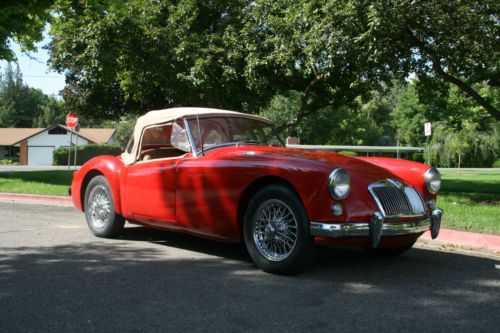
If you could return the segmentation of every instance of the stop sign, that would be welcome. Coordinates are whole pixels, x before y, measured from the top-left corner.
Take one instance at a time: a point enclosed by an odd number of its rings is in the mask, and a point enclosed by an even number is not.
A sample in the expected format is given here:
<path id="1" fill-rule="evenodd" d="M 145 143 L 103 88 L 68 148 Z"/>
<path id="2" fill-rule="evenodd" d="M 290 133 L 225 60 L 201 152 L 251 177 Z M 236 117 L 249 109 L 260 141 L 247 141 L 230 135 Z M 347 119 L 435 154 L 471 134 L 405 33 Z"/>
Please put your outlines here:
<path id="1" fill-rule="evenodd" d="M 67 115 L 66 120 L 66 124 L 68 127 L 73 129 L 78 123 L 78 118 L 75 113 L 71 113 Z"/>

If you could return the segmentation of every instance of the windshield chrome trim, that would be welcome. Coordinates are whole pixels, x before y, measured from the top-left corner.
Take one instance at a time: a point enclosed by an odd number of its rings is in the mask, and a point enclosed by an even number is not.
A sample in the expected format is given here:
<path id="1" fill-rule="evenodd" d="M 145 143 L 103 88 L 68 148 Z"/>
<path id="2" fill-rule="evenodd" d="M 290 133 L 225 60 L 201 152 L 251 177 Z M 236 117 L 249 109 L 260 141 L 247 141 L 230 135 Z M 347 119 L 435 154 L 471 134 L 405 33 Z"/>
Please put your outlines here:
<path id="1" fill-rule="evenodd" d="M 197 153 L 195 142 L 193 137 L 191 131 L 187 118 L 184 118 L 183 120 L 185 127 L 187 131 L 188 139 L 190 143 L 191 148 L 191 152 L 193 156 L 194 157 L 198 157 L 199 155 L 198 151 Z"/>

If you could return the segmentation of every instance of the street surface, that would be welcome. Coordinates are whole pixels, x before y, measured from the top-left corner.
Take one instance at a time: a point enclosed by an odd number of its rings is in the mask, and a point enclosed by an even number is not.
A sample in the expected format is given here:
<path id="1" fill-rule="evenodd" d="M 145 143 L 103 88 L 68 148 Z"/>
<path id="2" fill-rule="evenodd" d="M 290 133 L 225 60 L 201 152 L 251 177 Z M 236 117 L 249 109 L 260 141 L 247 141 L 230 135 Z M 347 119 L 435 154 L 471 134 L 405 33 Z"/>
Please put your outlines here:
<path id="1" fill-rule="evenodd" d="M 95 238 L 87 229 L 83 214 L 72 208 L 10 203 L 0 203 L 0 332 L 164 332 L 221 331 L 380 332 L 432 331 L 443 332 L 500 332 L 500 258 L 422 249 L 414 249 L 400 257 L 381 257 L 369 255 L 358 249 L 323 249 L 319 261 L 305 273 L 288 277 L 266 274 L 255 268 L 242 246 L 223 244 L 179 234 L 150 230 L 129 225 L 122 237 L 114 240 Z"/>

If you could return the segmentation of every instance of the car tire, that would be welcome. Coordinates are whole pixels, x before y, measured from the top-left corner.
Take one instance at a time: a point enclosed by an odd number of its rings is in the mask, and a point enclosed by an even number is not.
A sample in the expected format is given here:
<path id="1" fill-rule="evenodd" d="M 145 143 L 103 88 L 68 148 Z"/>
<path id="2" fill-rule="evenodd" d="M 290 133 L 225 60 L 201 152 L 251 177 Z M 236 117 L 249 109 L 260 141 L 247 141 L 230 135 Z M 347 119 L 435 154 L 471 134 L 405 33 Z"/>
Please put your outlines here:
<path id="1" fill-rule="evenodd" d="M 104 176 L 96 176 L 90 180 L 85 192 L 84 208 L 87 223 L 90 229 L 95 236 L 107 238 L 112 238 L 118 236 L 123 229 L 125 221 L 123 217 L 115 212 L 115 209 L 112 194 L 109 183 Z"/>
<path id="2" fill-rule="evenodd" d="M 374 248 L 376 249 L 370 248 L 364 248 L 367 252 L 378 255 L 387 256 L 398 256 L 406 252 L 412 248 L 416 241 L 416 239 L 408 244 L 400 247 L 394 248 Z"/>
<path id="3" fill-rule="evenodd" d="M 258 191 L 251 199 L 245 212 L 243 230 L 244 241 L 248 252 L 256 265 L 264 271 L 277 274 L 292 274 L 301 271 L 313 262 L 316 257 L 317 250 L 309 231 L 309 223 L 306 212 L 299 198 L 288 187 L 281 185 L 270 185 Z"/>

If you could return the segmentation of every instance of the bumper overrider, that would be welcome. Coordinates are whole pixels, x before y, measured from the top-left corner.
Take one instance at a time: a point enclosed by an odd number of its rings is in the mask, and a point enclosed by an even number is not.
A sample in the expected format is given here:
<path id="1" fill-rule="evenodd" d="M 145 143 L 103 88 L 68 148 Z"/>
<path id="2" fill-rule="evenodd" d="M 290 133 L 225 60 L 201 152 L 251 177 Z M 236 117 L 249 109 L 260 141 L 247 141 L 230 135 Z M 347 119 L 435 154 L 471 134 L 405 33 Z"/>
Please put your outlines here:
<path id="1" fill-rule="evenodd" d="M 374 213 L 370 222 L 340 223 L 310 222 L 310 232 L 311 236 L 315 236 L 331 238 L 362 237 L 369 237 L 373 248 L 378 247 L 382 236 L 395 236 L 421 234 L 430 230 L 432 239 L 435 239 L 439 233 L 443 211 L 438 208 L 433 210 L 431 214 L 418 221 L 405 222 L 389 221 L 379 212 Z"/>

